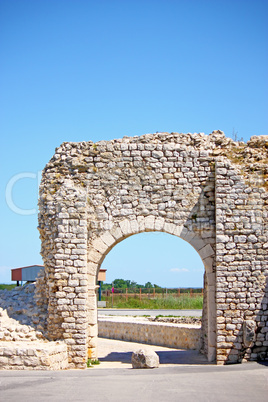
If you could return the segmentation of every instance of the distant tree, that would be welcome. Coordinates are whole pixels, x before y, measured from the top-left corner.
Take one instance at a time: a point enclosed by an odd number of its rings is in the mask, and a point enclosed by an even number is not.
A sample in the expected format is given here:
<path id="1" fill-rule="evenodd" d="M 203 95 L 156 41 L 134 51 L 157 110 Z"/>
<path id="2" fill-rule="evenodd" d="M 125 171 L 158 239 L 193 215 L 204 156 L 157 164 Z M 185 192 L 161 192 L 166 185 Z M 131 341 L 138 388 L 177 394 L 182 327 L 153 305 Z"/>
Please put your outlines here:
<path id="1" fill-rule="evenodd" d="M 124 289 L 129 288 L 127 289 L 142 288 L 156 288 L 161 289 L 161 287 L 155 284 L 153 284 L 150 282 L 145 283 L 145 285 L 138 284 L 138 283 L 132 280 L 118 279 L 114 279 L 112 283 L 103 283 L 102 286 L 102 290 L 107 290 L 112 288 L 113 285 L 115 289 Z"/>
<path id="2" fill-rule="evenodd" d="M 135 288 L 140 286 L 136 283 L 138 282 L 132 281 L 131 281 L 129 285 L 129 288 Z"/>
<path id="3" fill-rule="evenodd" d="M 113 284 L 114 288 L 123 289 L 127 288 L 130 282 L 130 281 L 122 279 L 115 279 L 113 282 Z"/>
<path id="4" fill-rule="evenodd" d="M 152 288 L 155 286 L 150 282 L 146 282 L 145 284 L 145 288 Z"/>
<path id="5" fill-rule="evenodd" d="M 113 282 L 114 289 L 115 288 L 120 289 L 124 289 L 129 288 L 127 289 L 132 289 L 139 286 L 136 281 L 120 279 L 115 279 Z"/>
<path id="6" fill-rule="evenodd" d="M 112 284 L 106 283 L 102 283 L 101 288 L 103 290 L 108 290 L 112 288 Z"/>

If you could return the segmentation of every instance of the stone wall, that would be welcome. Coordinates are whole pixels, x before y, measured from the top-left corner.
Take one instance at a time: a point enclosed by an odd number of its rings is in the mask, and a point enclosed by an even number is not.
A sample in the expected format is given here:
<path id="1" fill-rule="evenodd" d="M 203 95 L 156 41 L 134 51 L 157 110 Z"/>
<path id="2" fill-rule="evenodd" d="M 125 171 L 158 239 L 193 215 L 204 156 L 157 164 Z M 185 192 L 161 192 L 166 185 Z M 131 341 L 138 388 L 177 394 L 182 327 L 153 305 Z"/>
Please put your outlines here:
<path id="1" fill-rule="evenodd" d="M 53 370 L 66 369 L 68 365 L 67 345 L 62 341 L 50 342 L 45 338 L 43 332 L 36 330 L 35 320 L 37 308 L 34 302 L 33 294 L 34 284 L 17 288 L 11 291 L 0 291 L 0 299 L 1 305 L 7 304 L 9 313 L 15 318 L 8 317 L 7 310 L 0 308 L 0 368 L 5 370 L 10 369 L 21 370 L 25 369 L 44 370 Z"/>
<path id="2" fill-rule="evenodd" d="M 103 318 L 101 317 L 98 321 L 98 333 L 100 337 L 136 342 L 147 344 L 163 346 L 172 348 L 185 349 L 193 349 L 200 350 L 201 346 L 201 327 L 197 325 L 185 324 L 179 324 L 152 322 L 129 319 L 125 317 L 118 319 L 118 317 L 107 317 Z"/>
<path id="3" fill-rule="evenodd" d="M 49 342 L 47 343 L 39 341 L 20 341 L 16 342 L 0 342 L 0 369 L 7 370 L 60 370 L 68 368 L 68 364 L 67 345 L 62 342 Z"/>
<path id="4" fill-rule="evenodd" d="M 96 344 L 97 330 L 96 292 L 97 273 L 107 253 L 119 242 L 132 235 L 146 231 L 160 231 L 180 237 L 192 245 L 199 254 L 204 264 L 205 272 L 204 304 L 202 333 L 203 347 L 210 362 L 217 358 L 218 364 L 259 358 L 267 355 L 267 274 L 267 137 L 253 137 L 248 144 L 237 143 L 225 137 L 222 132 L 214 132 L 208 136 L 201 134 L 160 133 L 101 142 L 64 143 L 56 150 L 55 154 L 44 170 L 40 187 L 39 216 L 39 227 L 45 271 L 44 282 L 39 284 L 39 293 L 47 297 L 47 333 L 50 340 L 63 339 L 68 346 L 70 367 L 85 368 L 87 355 L 97 356 Z M 249 321 L 254 321 L 255 327 L 250 331 L 251 325 Z"/>
<path id="5" fill-rule="evenodd" d="M 217 359 L 218 363 L 225 362 L 237 362 L 267 357 L 268 343 L 268 312 L 267 308 L 268 298 L 268 289 L 267 276 L 268 272 L 267 253 L 268 248 L 267 237 L 267 192 L 255 182 L 252 176 L 251 186 L 242 180 L 228 160 L 217 161 L 216 168 L 216 251 L 217 273 Z M 248 333 L 248 327 L 253 329 Z"/>

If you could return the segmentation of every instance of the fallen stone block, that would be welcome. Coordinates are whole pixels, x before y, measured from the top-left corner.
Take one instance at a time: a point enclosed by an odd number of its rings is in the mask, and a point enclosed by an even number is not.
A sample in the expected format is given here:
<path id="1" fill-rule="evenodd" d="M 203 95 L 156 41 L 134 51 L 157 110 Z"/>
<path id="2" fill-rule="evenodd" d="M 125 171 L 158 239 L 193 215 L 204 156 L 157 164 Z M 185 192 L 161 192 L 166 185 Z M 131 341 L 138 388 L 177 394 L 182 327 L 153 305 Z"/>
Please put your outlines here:
<path id="1" fill-rule="evenodd" d="M 136 369 L 143 368 L 155 368 L 159 367 L 159 358 L 157 354 L 153 351 L 144 349 L 140 349 L 134 352 L 133 351 L 131 362 L 132 360 L 132 367 Z"/>

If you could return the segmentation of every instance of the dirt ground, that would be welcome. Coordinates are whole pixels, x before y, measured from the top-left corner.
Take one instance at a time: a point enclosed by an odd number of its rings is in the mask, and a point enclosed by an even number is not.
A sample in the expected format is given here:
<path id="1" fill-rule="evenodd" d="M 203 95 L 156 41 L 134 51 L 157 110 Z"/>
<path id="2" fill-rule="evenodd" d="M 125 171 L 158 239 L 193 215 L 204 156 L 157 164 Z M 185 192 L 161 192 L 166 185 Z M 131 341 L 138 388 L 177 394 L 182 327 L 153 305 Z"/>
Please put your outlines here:
<path id="1" fill-rule="evenodd" d="M 94 369 L 109 368 L 125 368 L 129 369 L 132 368 L 131 359 L 132 352 L 142 348 L 153 350 L 158 354 L 161 367 L 169 367 L 181 365 L 203 365 L 208 363 L 205 357 L 197 351 L 193 350 L 184 350 L 164 347 L 162 346 L 148 345 L 132 342 L 102 338 L 98 338 L 98 353 L 100 364 L 93 367 Z"/>

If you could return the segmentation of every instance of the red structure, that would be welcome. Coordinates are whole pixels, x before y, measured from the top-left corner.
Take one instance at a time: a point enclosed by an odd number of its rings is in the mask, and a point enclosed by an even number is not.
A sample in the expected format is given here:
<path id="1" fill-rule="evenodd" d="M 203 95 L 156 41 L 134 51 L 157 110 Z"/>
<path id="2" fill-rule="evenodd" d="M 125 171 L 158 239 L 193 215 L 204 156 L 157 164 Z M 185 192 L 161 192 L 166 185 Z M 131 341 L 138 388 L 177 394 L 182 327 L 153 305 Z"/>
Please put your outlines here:
<path id="1" fill-rule="evenodd" d="M 22 275 L 22 268 L 15 268 L 17 269 L 12 269 L 11 272 L 11 280 L 14 281 L 18 281 L 16 282 L 23 280 L 21 279 Z"/>
<path id="2" fill-rule="evenodd" d="M 19 286 L 19 282 L 35 282 L 39 272 L 45 266 L 41 265 L 31 265 L 33 266 L 29 266 L 17 268 L 11 270 L 11 280 L 13 281 L 17 281 L 17 286 Z M 99 283 L 106 280 L 106 271 L 105 269 L 101 269 L 99 270 L 98 279 Z"/>
<path id="3" fill-rule="evenodd" d="M 33 266 L 19 267 L 21 268 L 12 269 L 11 272 L 11 280 L 13 281 L 17 281 L 17 286 L 19 286 L 19 282 L 24 282 L 22 281 L 30 282 L 34 282 L 38 276 L 38 272 L 45 266 L 41 265 L 31 265 Z"/>

